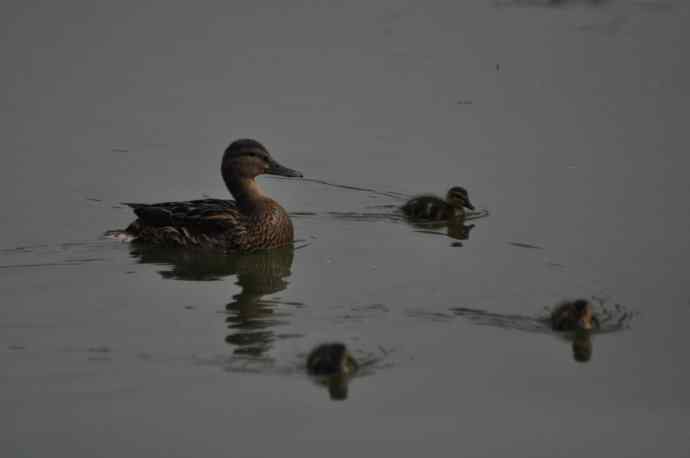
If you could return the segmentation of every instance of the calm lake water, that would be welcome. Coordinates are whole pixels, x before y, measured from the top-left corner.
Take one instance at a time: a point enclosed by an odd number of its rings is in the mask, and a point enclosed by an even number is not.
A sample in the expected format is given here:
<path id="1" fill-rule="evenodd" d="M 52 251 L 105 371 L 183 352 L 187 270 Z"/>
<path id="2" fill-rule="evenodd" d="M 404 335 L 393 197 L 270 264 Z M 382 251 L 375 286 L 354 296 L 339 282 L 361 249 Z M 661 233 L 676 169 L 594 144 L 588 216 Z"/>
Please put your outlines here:
<path id="1" fill-rule="evenodd" d="M 4 103 L 0 116 L 2 130 L 0 280 L 0 455 L 8 457 L 176 457 L 297 455 L 472 456 L 686 456 L 690 374 L 687 352 L 690 345 L 688 157 L 690 6 L 683 1 L 505 1 L 444 2 L 367 2 L 169 2 L 6 2 L 1 6 Z M 231 139 L 250 136 L 264 142 L 278 160 L 311 180 L 260 178 L 260 184 L 293 214 L 298 248 L 249 256 L 217 257 L 139 248 L 101 237 L 106 230 L 125 227 L 134 217 L 120 201 L 149 202 L 228 196 L 219 174 L 220 155 Z M 491 213 L 466 229 L 413 227 L 395 214 L 399 194 L 442 193 L 455 184 L 466 186 L 475 205 Z M 592 299 L 607 316 L 606 328 L 592 336 L 590 361 L 576 362 L 571 340 L 551 332 L 539 319 L 560 300 L 581 297 Z M 332 401 L 326 388 L 305 375 L 304 357 L 318 342 L 344 341 L 365 367 L 351 380 L 346 401 Z"/>

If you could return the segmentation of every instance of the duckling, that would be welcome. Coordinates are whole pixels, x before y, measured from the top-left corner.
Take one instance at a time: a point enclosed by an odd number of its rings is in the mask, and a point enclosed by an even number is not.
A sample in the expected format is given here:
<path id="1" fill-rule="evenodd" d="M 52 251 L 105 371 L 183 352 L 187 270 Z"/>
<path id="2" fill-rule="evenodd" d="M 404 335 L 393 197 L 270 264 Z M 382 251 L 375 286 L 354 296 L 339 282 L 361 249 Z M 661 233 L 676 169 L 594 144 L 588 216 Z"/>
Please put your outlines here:
<path id="1" fill-rule="evenodd" d="M 240 139 L 231 143 L 225 150 L 221 164 L 221 171 L 224 182 L 235 200 L 210 199 L 152 204 L 127 203 L 139 218 L 125 229 L 124 233 L 131 240 L 159 245 L 211 250 L 224 252 L 241 251 L 250 251 L 283 247 L 293 243 L 294 235 L 292 223 L 286 211 L 274 200 L 262 192 L 255 179 L 259 175 L 266 174 L 290 177 L 302 177 L 301 173 L 279 164 L 262 144 L 253 139 Z"/>
<path id="2" fill-rule="evenodd" d="M 313 349 L 308 356 L 307 361 L 307 370 L 312 375 L 319 376 L 350 375 L 358 369 L 358 364 L 354 358 L 347 349 L 345 345 L 341 343 L 329 343 L 322 344 Z"/>
<path id="3" fill-rule="evenodd" d="M 423 219 L 435 221 L 447 220 L 465 216 L 465 208 L 472 210 L 476 209 L 471 203 L 469 199 L 467 190 L 459 186 L 454 186 L 447 191 L 446 200 L 432 195 L 424 195 L 413 198 L 403 205 L 401 209 L 406 216 L 416 219 Z"/>
<path id="4" fill-rule="evenodd" d="M 310 375 L 314 376 L 317 382 L 321 385 L 327 386 L 331 400 L 345 400 L 348 396 L 348 387 L 350 379 L 359 366 L 344 344 L 340 343 L 328 343 L 326 344 L 321 344 L 311 351 L 307 359 L 307 369 Z"/>
<path id="5" fill-rule="evenodd" d="M 596 319 L 593 314 L 592 306 L 587 300 L 581 299 L 570 302 L 565 302 L 559 305 L 551 314 L 551 323 L 554 330 L 559 331 L 568 331 L 579 330 L 590 331 L 597 323 Z"/>

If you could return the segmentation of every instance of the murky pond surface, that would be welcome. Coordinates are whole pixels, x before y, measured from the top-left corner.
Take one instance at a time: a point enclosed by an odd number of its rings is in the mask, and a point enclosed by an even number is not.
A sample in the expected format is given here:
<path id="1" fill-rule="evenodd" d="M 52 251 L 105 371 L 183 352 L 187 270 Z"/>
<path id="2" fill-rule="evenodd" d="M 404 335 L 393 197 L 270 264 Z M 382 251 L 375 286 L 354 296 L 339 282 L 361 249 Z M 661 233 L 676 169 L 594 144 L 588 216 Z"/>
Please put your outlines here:
<path id="1" fill-rule="evenodd" d="M 5 456 L 266 456 L 270 454 L 438 456 L 686 456 L 687 447 L 690 323 L 688 133 L 690 7 L 682 1 L 474 1 L 455 6 L 406 2 L 306 2 L 289 6 L 279 2 L 139 3 L 5 3 L 0 9 L 6 38 L 2 41 L 4 102 L 0 117 L 2 127 L 0 293 L 0 455 Z M 119 201 L 150 202 L 227 196 L 218 169 L 223 148 L 237 137 L 257 137 L 285 165 L 302 171 L 309 180 L 260 178 L 260 184 L 292 213 L 298 240 L 295 249 L 233 257 L 205 256 L 133 246 L 101 237 L 105 230 L 126 227 L 133 215 Z M 405 194 L 442 193 L 456 183 L 469 189 L 473 203 L 490 214 L 453 228 L 410 225 L 395 212 Z M 345 342 L 364 367 L 349 383 L 346 401 L 331 401 L 327 387 L 305 375 L 305 357 L 316 344 L 332 341 Z M 586 342 L 575 342 L 544 326 L 545 308 L 577 296 L 593 299 L 607 324 Z M 587 362 L 574 361 L 577 348 L 591 351 Z"/>

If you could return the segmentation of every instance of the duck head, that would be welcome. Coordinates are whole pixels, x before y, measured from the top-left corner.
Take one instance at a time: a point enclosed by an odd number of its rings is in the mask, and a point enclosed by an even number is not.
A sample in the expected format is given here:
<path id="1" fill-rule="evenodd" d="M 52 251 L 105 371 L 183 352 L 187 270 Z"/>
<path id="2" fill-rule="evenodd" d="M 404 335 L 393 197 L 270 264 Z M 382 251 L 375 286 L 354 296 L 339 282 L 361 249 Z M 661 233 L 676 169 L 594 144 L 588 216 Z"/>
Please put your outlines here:
<path id="1" fill-rule="evenodd" d="M 474 211 L 475 207 L 471 203 L 469 199 L 467 190 L 465 188 L 458 186 L 450 188 L 447 194 L 446 199 L 449 205 L 458 208 L 462 208 L 464 207 Z"/>
<path id="2" fill-rule="evenodd" d="M 226 182 L 234 178 L 244 179 L 252 180 L 259 175 L 264 174 L 276 175 L 288 177 L 300 177 L 304 176 L 300 172 L 286 167 L 277 162 L 263 145 L 256 140 L 248 139 L 240 139 L 231 143 L 226 149 L 223 156 L 221 167 L 222 175 Z"/>

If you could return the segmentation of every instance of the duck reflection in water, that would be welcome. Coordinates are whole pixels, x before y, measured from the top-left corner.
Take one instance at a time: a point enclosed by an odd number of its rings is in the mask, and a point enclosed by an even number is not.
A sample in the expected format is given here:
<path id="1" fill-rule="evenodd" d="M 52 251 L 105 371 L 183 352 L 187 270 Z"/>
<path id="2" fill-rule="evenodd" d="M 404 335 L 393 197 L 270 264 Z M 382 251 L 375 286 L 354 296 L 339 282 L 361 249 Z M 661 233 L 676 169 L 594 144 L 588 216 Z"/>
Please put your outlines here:
<path id="1" fill-rule="evenodd" d="M 314 378 L 317 383 L 328 387 L 329 394 L 332 400 L 343 400 L 347 399 L 348 393 L 348 385 L 351 378 L 358 369 L 359 365 L 343 343 L 328 343 L 319 345 L 311 351 L 307 359 L 307 371 Z"/>
<path id="2" fill-rule="evenodd" d="M 226 306 L 227 313 L 226 322 L 230 331 L 225 341 L 236 347 L 233 353 L 254 357 L 263 356 L 272 346 L 277 337 L 274 328 L 285 322 L 275 309 L 280 303 L 270 299 L 264 299 L 264 296 L 277 293 L 287 288 L 294 255 L 294 246 L 243 254 L 229 255 L 134 244 L 131 248 L 131 255 L 142 263 L 168 266 L 168 269 L 158 271 L 162 277 L 168 279 L 196 281 L 206 281 L 219 280 L 227 276 L 236 275 L 237 279 L 236 283 L 241 289 Z"/>
<path id="3" fill-rule="evenodd" d="M 592 339 L 593 334 L 602 334 L 615 332 L 628 328 L 633 315 L 619 306 L 609 310 L 601 301 L 599 309 L 595 312 L 591 302 L 583 299 L 571 301 L 565 301 L 554 307 L 546 317 L 534 317 L 518 315 L 493 313 L 481 310 L 465 308 L 457 308 L 451 309 L 455 314 L 464 318 L 475 324 L 536 333 L 554 333 L 571 343 L 573 359 L 578 362 L 587 362 L 591 360 L 593 348 Z"/>

